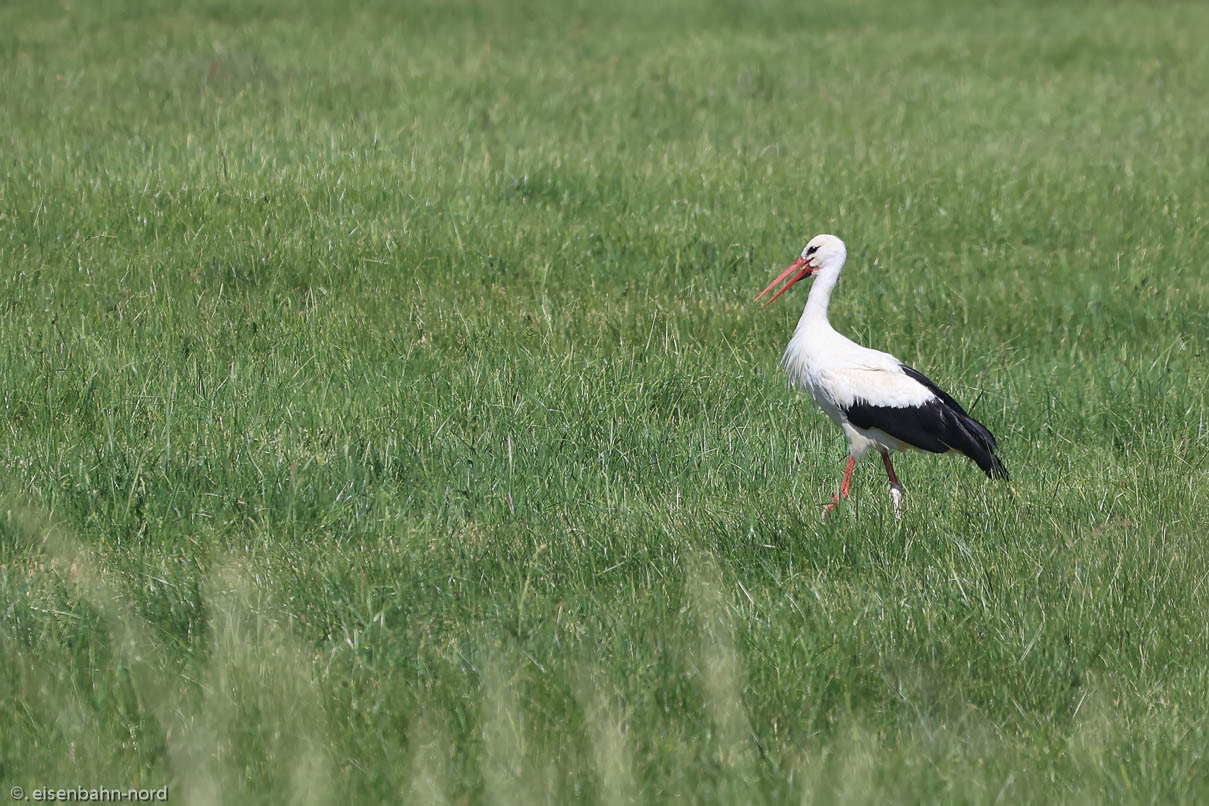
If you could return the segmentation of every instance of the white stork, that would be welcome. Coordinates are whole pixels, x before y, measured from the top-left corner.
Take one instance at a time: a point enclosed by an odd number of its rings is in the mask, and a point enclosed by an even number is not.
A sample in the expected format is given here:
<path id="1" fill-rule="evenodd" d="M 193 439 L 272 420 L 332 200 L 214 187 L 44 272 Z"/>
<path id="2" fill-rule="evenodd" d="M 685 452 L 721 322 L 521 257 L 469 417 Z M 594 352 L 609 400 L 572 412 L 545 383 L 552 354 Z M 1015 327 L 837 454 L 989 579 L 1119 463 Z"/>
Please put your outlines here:
<path id="1" fill-rule="evenodd" d="M 960 404 L 927 377 L 887 353 L 860 346 L 831 328 L 827 315 L 830 298 L 846 258 L 846 247 L 838 237 L 822 234 L 809 241 L 799 257 L 755 298 L 759 300 L 787 277 L 791 279 L 765 304 L 769 305 L 803 277 L 816 276 L 801 317 L 781 361 L 793 385 L 807 391 L 818 406 L 845 432 L 849 446 L 849 456 L 840 490 L 823 511 L 824 516 L 849 494 L 852 473 L 856 462 L 871 448 L 879 450 L 887 473 L 896 517 L 900 517 L 903 491 L 890 460 L 890 451 L 911 448 L 942 454 L 953 448 L 971 459 L 991 478 L 1008 479 L 1008 474 L 996 452 L 999 447 L 990 431 L 966 413 Z"/>

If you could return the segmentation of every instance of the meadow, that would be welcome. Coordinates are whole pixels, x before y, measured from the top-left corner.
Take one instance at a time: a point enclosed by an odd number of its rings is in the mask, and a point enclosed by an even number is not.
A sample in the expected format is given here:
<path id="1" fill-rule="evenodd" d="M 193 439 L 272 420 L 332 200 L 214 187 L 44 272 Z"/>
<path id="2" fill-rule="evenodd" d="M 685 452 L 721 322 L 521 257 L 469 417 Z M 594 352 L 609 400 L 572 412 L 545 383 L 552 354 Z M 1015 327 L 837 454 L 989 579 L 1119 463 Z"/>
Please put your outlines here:
<path id="1" fill-rule="evenodd" d="M 637 2 L 232 0 L 0 4 L 0 789 L 168 786 L 172 804 L 1164 803 L 1209 801 L 1209 355 L 1209 4 L 1114 2 Z M 966 461 L 913 453 L 895 462 L 906 488 L 904 519 L 895 522 L 879 462 L 858 464 L 851 500 L 822 522 L 847 457 L 841 434 L 776 367 L 805 298 L 805 283 L 765 310 L 751 298 L 819 232 L 845 238 L 850 257 L 831 309 L 839 330 L 923 369 L 997 433 L 1012 482 L 991 483 Z"/>

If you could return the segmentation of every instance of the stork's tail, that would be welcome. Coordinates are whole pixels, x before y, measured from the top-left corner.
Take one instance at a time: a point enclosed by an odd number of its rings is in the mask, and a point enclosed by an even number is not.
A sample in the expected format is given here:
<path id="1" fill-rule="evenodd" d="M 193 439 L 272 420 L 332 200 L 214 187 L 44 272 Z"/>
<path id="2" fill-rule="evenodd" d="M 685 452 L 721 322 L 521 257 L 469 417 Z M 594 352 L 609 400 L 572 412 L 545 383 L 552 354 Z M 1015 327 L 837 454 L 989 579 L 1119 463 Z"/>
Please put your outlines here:
<path id="1" fill-rule="evenodd" d="M 997 454 L 999 447 L 994 437 L 986 427 L 959 408 L 946 407 L 950 427 L 942 438 L 950 447 L 957 450 L 975 462 L 989 478 L 1008 480 L 1010 475 Z"/>
<path id="2" fill-rule="evenodd" d="M 943 445 L 959 451 L 975 462 L 989 478 L 1008 480 L 1009 475 L 997 453 L 998 445 L 994 437 L 986 427 L 969 415 L 955 399 L 923 374 L 904 364 L 899 364 L 903 372 L 921 383 L 936 395 L 941 411 L 939 428 L 934 434 Z"/>

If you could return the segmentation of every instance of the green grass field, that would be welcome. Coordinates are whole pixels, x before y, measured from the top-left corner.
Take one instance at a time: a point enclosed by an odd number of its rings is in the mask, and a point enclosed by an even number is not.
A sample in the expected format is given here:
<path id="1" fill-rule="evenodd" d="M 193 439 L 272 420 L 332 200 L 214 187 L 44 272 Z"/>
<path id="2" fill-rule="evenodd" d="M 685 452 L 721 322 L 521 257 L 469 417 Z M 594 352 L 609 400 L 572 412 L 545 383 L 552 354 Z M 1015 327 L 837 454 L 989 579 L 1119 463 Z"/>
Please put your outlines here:
<path id="1" fill-rule="evenodd" d="M 373 2 L 350 9 L 335 1 L 17 3 L 0 6 L 0 782 L 7 787 L 165 787 L 177 804 L 1156 803 L 1209 801 L 1209 53 L 1204 3 L 721 2 Z M 907 510 L 896 524 L 879 461 L 859 464 L 850 501 L 823 524 L 817 514 L 837 489 L 847 450 L 840 433 L 776 368 L 806 287 L 763 310 L 751 298 L 820 231 L 844 237 L 850 255 L 831 320 L 855 340 L 894 352 L 948 388 L 1000 437 L 1012 483 L 989 483 L 971 463 L 916 453 L 899 459 Z"/>

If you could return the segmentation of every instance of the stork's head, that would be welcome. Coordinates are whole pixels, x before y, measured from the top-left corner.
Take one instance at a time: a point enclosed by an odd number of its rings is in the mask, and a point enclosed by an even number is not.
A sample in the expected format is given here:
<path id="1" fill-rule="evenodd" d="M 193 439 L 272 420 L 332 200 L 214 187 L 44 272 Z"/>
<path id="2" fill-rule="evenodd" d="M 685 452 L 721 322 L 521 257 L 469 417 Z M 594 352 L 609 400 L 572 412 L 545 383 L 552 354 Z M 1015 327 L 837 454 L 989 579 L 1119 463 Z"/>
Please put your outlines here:
<path id="1" fill-rule="evenodd" d="M 787 277 L 791 278 L 765 305 L 770 304 L 801 279 L 825 271 L 838 271 L 845 261 L 846 249 L 842 240 L 835 236 L 827 234 L 822 234 L 814 237 L 806 244 L 799 258 L 792 263 L 755 298 L 760 299 Z"/>

